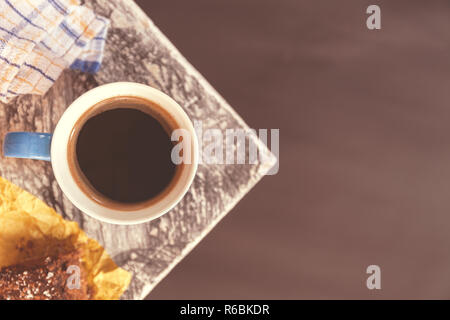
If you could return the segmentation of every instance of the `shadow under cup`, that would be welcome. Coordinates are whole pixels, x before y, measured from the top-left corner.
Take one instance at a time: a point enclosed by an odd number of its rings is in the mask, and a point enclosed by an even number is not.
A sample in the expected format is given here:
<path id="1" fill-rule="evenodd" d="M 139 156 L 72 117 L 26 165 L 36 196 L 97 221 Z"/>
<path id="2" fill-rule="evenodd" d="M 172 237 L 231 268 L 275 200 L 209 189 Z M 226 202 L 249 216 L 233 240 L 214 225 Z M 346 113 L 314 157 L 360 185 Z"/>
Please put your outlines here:
<path id="1" fill-rule="evenodd" d="M 171 158 L 171 151 L 175 144 L 182 142 L 182 138 L 178 141 L 171 141 L 171 133 L 180 127 L 173 117 L 161 106 L 154 102 L 140 97 L 122 96 L 104 100 L 91 107 L 78 119 L 71 132 L 67 150 L 67 157 L 70 173 L 81 191 L 87 196 L 103 207 L 121 211 L 135 211 L 152 206 L 163 200 L 178 184 L 183 173 L 192 164 L 188 163 L 175 164 Z"/>

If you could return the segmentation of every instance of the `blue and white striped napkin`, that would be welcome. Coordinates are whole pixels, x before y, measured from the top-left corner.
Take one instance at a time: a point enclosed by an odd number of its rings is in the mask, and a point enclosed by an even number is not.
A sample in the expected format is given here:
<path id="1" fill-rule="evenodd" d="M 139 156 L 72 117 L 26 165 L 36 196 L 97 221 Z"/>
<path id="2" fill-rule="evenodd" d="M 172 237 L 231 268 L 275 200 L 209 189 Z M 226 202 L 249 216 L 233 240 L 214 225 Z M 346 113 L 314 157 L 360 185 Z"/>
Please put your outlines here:
<path id="1" fill-rule="evenodd" d="M 0 0 L 0 101 L 7 102 L 18 95 L 25 94 L 36 94 L 43 95 L 53 84 L 65 68 L 70 68 L 93 73 L 98 71 L 102 60 L 109 20 L 96 14 L 90 9 L 79 5 L 78 0 Z"/>

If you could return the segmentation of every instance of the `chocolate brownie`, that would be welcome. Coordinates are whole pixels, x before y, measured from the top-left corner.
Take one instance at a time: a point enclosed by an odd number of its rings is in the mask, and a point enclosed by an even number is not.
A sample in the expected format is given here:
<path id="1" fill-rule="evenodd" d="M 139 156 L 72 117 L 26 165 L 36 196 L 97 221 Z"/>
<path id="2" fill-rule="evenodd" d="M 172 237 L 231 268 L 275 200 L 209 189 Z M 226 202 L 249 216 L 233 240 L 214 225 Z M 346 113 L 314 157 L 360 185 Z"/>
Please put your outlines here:
<path id="1" fill-rule="evenodd" d="M 0 299 L 7 300 L 85 300 L 90 299 L 91 295 L 81 263 L 79 251 L 72 251 L 72 252 L 60 254 L 56 256 L 50 256 L 35 260 L 28 261 L 22 264 L 7 267 L 0 269 Z"/>

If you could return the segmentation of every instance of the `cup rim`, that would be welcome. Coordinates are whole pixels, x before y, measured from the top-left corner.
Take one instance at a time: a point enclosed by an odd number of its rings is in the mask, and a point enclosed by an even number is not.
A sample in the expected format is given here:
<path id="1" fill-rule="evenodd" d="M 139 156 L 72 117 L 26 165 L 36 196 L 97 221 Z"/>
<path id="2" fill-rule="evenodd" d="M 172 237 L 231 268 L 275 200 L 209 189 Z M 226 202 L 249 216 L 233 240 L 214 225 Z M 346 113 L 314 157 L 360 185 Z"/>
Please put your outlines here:
<path id="1" fill-rule="evenodd" d="M 143 223 L 156 219 L 171 210 L 185 195 L 193 181 L 198 167 L 198 142 L 195 130 L 191 121 L 179 104 L 166 94 L 154 88 L 143 84 L 130 82 L 116 82 L 99 86 L 86 92 L 75 100 L 65 111 L 58 122 L 54 131 L 51 146 L 51 163 L 55 177 L 65 196 L 80 210 L 90 216 L 104 222 L 115 224 L 129 225 Z M 188 131 L 192 138 L 191 150 L 192 154 L 192 164 L 186 164 L 174 187 L 158 202 L 147 207 L 134 210 L 122 210 L 105 207 L 96 202 L 82 191 L 73 177 L 69 166 L 67 154 L 72 129 L 80 117 L 92 106 L 104 100 L 124 96 L 131 96 L 146 99 L 158 104 L 173 116 L 179 127 Z"/>

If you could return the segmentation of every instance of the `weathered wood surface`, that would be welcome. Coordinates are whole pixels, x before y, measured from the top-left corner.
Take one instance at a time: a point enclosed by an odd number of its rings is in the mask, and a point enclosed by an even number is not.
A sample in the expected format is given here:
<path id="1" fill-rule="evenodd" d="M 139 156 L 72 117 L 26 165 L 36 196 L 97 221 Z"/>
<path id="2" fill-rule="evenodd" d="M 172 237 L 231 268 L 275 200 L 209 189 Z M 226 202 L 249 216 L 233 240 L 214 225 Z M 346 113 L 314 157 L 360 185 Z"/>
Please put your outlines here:
<path id="1" fill-rule="evenodd" d="M 157 220 L 137 226 L 117 226 L 99 222 L 84 214 L 74 207 L 62 193 L 53 175 L 50 163 L 35 160 L 7 159 L 2 156 L 0 160 L 0 175 L 6 178 L 42 199 L 66 218 L 78 222 L 88 235 L 98 240 L 107 250 L 117 264 L 133 273 L 133 279 L 130 287 L 124 295 L 123 299 L 140 299 L 145 297 L 151 290 L 215 225 L 264 175 L 272 164 L 242 165 L 200 165 L 192 187 L 181 203 L 170 212 Z M 109 30 L 104 63 L 100 72 L 94 76 L 66 70 L 45 97 L 33 96 L 22 96 L 7 105 L 0 104 L 0 144 L 4 135 L 8 131 L 27 131 L 52 132 L 66 107 L 82 93 L 100 84 L 117 81 L 133 81 L 148 84 L 167 93 L 179 103 L 193 120 L 202 120 L 204 128 L 247 128 L 246 124 L 202 77 L 180 54 L 134 2 L 125 0 L 93 0 L 84 2 L 98 13 L 111 19 L 111 26 Z"/>

